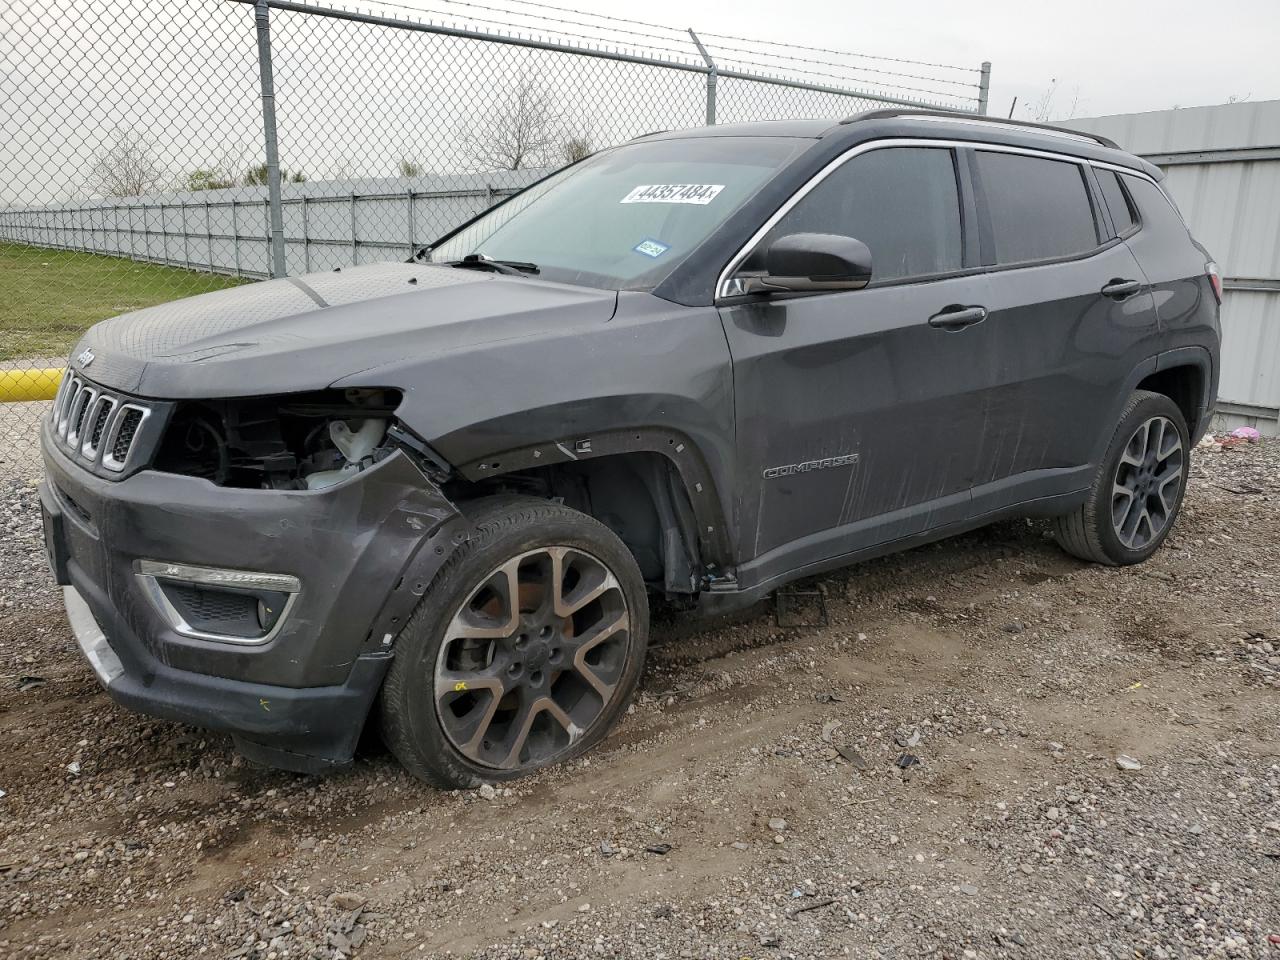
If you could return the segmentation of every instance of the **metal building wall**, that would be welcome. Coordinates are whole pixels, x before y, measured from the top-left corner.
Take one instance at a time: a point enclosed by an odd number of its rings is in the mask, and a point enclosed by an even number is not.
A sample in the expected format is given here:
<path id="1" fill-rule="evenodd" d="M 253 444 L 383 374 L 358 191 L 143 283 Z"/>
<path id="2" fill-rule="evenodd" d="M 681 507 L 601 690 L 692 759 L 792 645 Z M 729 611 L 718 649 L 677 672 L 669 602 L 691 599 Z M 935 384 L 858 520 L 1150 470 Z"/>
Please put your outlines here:
<path id="1" fill-rule="evenodd" d="M 1109 137 L 1125 149 L 1144 157 L 1165 170 L 1167 187 L 1196 236 L 1215 257 L 1224 275 L 1226 291 L 1223 308 L 1223 359 L 1219 391 L 1220 429 L 1249 424 L 1270 435 L 1280 435 L 1280 104 L 1280 100 L 1240 103 L 1071 120 L 1069 126 Z"/>

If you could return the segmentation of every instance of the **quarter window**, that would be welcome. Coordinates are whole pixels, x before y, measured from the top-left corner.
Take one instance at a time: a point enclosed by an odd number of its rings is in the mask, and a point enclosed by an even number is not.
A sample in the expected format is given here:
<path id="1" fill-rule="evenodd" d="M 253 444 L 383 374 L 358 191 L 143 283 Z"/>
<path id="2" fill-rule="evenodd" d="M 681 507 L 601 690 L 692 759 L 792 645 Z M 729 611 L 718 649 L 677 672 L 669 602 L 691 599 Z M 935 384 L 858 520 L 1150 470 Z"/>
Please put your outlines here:
<path id="1" fill-rule="evenodd" d="M 1017 154 L 977 151 L 976 161 L 986 198 L 993 236 L 995 259 L 998 264 L 1011 264 L 1073 256 L 1095 249 L 1099 244 L 1093 213 L 1081 168 L 1075 163 Z"/>
<path id="2" fill-rule="evenodd" d="M 1120 183 L 1118 175 L 1113 171 L 1102 169 L 1096 169 L 1099 185 L 1115 228 L 1116 236 L 1123 236 L 1131 230 L 1136 222 L 1130 203 Z"/>
<path id="3" fill-rule="evenodd" d="M 1180 214 L 1170 198 L 1157 186 L 1150 181 L 1140 177 L 1125 175 L 1124 181 L 1139 210 L 1143 220 L 1157 235 L 1186 235 L 1187 228 Z"/>
<path id="4" fill-rule="evenodd" d="M 962 268 L 962 238 L 958 188 L 952 151 L 942 148 L 883 148 L 864 153 L 843 164 L 805 195 L 767 235 L 760 249 L 780 236 L 809 232 L 839 234 L 854 237 L 866 244 L 872 254 L 873 282 L 944 273 Z"/>

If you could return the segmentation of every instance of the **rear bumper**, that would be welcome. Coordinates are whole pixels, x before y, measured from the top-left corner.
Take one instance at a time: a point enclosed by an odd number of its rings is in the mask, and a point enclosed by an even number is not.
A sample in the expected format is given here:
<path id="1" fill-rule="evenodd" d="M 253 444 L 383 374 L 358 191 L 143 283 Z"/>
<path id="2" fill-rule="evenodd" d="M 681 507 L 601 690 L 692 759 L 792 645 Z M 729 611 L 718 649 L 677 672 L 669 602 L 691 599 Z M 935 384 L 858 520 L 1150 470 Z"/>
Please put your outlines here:
<path id="1" fill-rule="evenodd" d="M 81 648 L 112 699 L 132 710 L 233 734 L 244 753 L 274 765 L 312 772 L 348 762 L 394 652 L 394 639 L 439 567 L 467 535 L 468 525 L 454 507 L 405 455 L 397 453 L 345 483 L 318 491 L 269 491 L 222 488 L 196 478 L 143 471 L 119 482 L 97 478 L 71 461 L 45 439 L 46 480 L 40 490 L 54 574 L 65 589 L 69 617 Z M 302 584 L 287 618 L 267 641 L 253 645 L 211 641 L 177 633 L 152 600 L 137 570 L 146 560 L 292 575 Z"/>

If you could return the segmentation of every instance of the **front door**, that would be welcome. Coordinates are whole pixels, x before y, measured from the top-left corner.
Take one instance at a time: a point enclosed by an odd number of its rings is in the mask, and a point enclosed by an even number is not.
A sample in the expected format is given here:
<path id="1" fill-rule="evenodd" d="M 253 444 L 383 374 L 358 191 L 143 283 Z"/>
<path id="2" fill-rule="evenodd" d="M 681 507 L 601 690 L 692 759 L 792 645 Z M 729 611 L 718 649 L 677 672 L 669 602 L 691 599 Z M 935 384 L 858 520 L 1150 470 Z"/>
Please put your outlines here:
<path id="1" fill-rule="evenodd" d="M 988 332 L 982 320 L 988 282 L 983 274 L 962 273 L 976 255 L 976 242 L 966 243 L 955 154 L 948 147 L 884 147 L 855 155 L 807 192 L 760 243 L 761 250 L 777 237 L 800 232 L 844 234 L 864 241 L 872 253 L 873 280 L 865 290 L 758 298 L 720 307 L 733 362 L 738 461 L 738 508 L 742 532 L 738 583 L 745 588 L 765 583 L 782 573 L 965 519 L 983 431 L 984 392 L 991 377 Z"/>

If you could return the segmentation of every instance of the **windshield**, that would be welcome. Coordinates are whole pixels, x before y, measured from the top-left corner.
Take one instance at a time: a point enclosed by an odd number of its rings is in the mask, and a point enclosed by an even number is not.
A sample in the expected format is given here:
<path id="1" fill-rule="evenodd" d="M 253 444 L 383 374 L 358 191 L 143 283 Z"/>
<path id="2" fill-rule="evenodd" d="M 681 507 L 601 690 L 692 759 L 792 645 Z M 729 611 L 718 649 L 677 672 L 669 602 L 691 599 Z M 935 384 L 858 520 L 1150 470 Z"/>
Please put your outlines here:
<path id="1" fill-rule="evenodd" d="M 806 141 L 786 138 L 750 137 L 705 137 L 633 143 L 602 152 L 531 187 L 430 250 L 432 262 L 458 261 L 473 253 L 497 260 L 537 264 L 542 278 L 609 289 L 652 289 L 791 158 L 810 144 Z"/>

